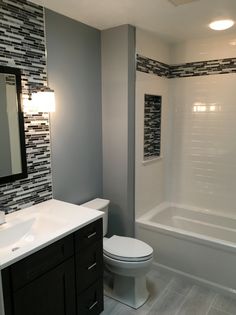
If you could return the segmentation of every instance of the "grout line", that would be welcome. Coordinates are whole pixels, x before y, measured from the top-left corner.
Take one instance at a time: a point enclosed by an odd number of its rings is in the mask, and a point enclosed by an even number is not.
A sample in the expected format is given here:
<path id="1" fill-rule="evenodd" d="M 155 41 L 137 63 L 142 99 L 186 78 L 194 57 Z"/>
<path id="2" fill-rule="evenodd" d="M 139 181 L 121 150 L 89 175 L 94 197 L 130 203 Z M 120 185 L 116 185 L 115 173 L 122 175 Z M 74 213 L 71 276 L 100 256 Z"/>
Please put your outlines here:
<path id="1" fill-rule="evenodd" d="M 208 311 L 207 309 L 206 315 L 208 315 L 210 310 L 211 310 L 212 307 L 216 299 L 217 295 L 216 292 L 212 300 L 212 301 L 209 306 Z"/>
<path id="2" fill-rule="evenodd" d="M 193 285 L 192 287 L 183 300 L 178 309 L 177 309 L 175 314 L 173 315 L 178 315 L 179 312 L 186 301 L 187 301 L 188 297 L 193 289 L 194 287 Z"/>
<path id="3" fill-rule="evenodd" d="M 155 304 L 156 305 L 157 303 L 160 299 L 161 298 L 164 296 L 169 289 L 170 286 L 173 279 L 170 279 L 168 283 L 165 287 L 164 289 L 160 294 L 152 305 L 149 311 L 151 311 Z"/>
<path id="4" fill-rule="evenodd" d="M 188 293 L 179 292 L 178 289 L 174 288 L 171 289 L 171 290 L 179 295 L 181 295 L 185 297 L 187 297 L 185 296 L 189 294 L 189 293 L 196 284 L 190 281 L 188 281 L 191 286 L 187 292 Z M 178 279 L 181 279 L 185 281 L 186 279 L 183 277 L 179 277 L 179 275 L 175 276 L 173 279 L 174 281 L 174 279 L 178 281 Z"/>
<path id="5" fill-rule="evenodd" d="M 220 311 L 228 315 L 233 315 L 235 314 L 229 313 L 226 311 L 216 306 L 215 306 L 213 307 L 212 308 Z"/>

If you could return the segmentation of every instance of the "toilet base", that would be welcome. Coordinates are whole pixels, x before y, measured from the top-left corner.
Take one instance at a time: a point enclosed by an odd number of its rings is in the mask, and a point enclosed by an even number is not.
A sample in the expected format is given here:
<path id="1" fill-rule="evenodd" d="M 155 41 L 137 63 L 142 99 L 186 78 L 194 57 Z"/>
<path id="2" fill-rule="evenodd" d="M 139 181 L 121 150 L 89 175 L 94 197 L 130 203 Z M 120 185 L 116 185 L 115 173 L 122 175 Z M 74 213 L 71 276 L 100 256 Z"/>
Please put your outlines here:
<path id="1" fill-rule="evenodd" d="M 135 277 L 131 277 L 113 274 L 113 281 L 105 285 L 105 295 L 106 295 L 114 299 L 135 309 L 137 309 L 143 305 L 147 300 L 149 296 L 149 293 L 147 289 L 146 282 L 146 276 Z"/>

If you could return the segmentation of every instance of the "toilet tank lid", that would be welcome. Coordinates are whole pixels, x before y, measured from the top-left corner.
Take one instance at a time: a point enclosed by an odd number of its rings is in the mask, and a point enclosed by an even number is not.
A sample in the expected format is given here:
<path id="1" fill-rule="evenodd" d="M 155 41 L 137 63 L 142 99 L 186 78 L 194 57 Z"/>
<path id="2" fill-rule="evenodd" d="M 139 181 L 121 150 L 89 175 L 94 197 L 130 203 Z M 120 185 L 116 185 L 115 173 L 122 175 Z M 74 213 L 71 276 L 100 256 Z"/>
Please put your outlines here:
<path id="1" fill-rule="evenodd" d="M 101 210 L 108 206 L 110 202 L 110 200 L 103 199 L 97 198 L 80 205 L 82 206 L 97 210 Z"/>

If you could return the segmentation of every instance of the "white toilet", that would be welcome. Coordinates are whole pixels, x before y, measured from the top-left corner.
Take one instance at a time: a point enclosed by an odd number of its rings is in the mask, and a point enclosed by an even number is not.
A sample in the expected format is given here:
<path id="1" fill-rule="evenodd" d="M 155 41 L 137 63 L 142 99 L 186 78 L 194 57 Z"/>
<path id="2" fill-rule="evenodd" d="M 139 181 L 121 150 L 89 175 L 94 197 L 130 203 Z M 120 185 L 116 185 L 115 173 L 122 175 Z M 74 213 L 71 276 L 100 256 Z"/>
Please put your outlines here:
<path id="1" fill-rule="evenodd" d="M 149 296 L 146 284 L 146 274 L 150 268 L 153 257 L 153 249 L 147 244 L 142 241 L 133 238 L 114 235 L 110 238 L 103 238 L 103 247 L 104 261 L 106 268 L 110 271 L 113 276 L 113 282 L 112 286 L 107 294 L 119 301 L 136 309 L 145 303 Z M 98 198 L 81 205 L 83 206 L 105 212 L 104 213 L 103 222 L 103 236 L 105 236 L 107 232 L 109 200 L 101 199 Z"/>

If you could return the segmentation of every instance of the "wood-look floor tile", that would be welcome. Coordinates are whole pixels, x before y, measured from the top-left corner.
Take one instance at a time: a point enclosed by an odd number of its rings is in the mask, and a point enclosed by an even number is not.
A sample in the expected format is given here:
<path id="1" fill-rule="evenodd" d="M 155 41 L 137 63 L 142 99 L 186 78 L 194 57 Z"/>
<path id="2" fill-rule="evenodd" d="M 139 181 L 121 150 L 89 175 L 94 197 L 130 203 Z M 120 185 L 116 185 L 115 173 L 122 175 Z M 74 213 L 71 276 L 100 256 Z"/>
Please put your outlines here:
<path id="1" fill-rule="evenodd" d="M 170 288 L 172 291 L 176 291 L 178 293 L 183 295 L 187 295 L 190 291 L 192 288 L 194 284 L 185 278 L 180 276 L 177 276 L 173 278 L 170 283 Z"/>
<path id="2" fill-rule="evenodd" d="M 235 314 L 231 314 L 224 312 L 224 311 L 213 308 L 211 308 L 207 314 L 208 315 L 233 315 Z"/>
<path id="3" fill-rule="evenodd" d="M 104 311 L 100 314 L 103 315 L 109 315 L 113 314 L 113 310 L 117 304 L 118 303 L 114 300 L 105 296 L 104 297 Z"/>
<path id="4" fill-rule="evenodd" d="M 215 297 L 215 293 L 211 290 L 198 286 L 193 286 L 193 287 L 189 293 L 186 297 L 185 301 L 178 312 L 177 311 L 176 315 L 206 315 L 210 308 L 212 304 Z"/>
<path id="5" fill-rule="evenodd" d="M 236 298 L 228 297 L 223 295 L 217 294 L 217 295 L 213 304 L 213 308 L 214 306 L 215 308 L 223 311 L 230 314 L 235 315 L 236 313 Z"/>
<path id="6" fill-rule="evenodd" d="M 217 294 L 212 290 L 203 287 L 185 279 L 185 277 L 177 276 L 165 271 L 153 269 L 148 274 L 148 285 L 151 295 L 147 302 L 137 310 L 135 310 L 119 302 L 108 297 L 105 297 L 104 302 L 105 302 L 104 311 L 101 315 L 236 315 L 236 298 L 229 297 Z"/>
<path id="7" fill-rule="evenodd" d="M 149 312 L 148 311 L 147 315 L 174 315 L 176 314 L 176 310 L 181 307 L 185 297 L 182 295 L 175 292 L 176 291 L 167 290 L 157 301 L 153 306 Z"/>

